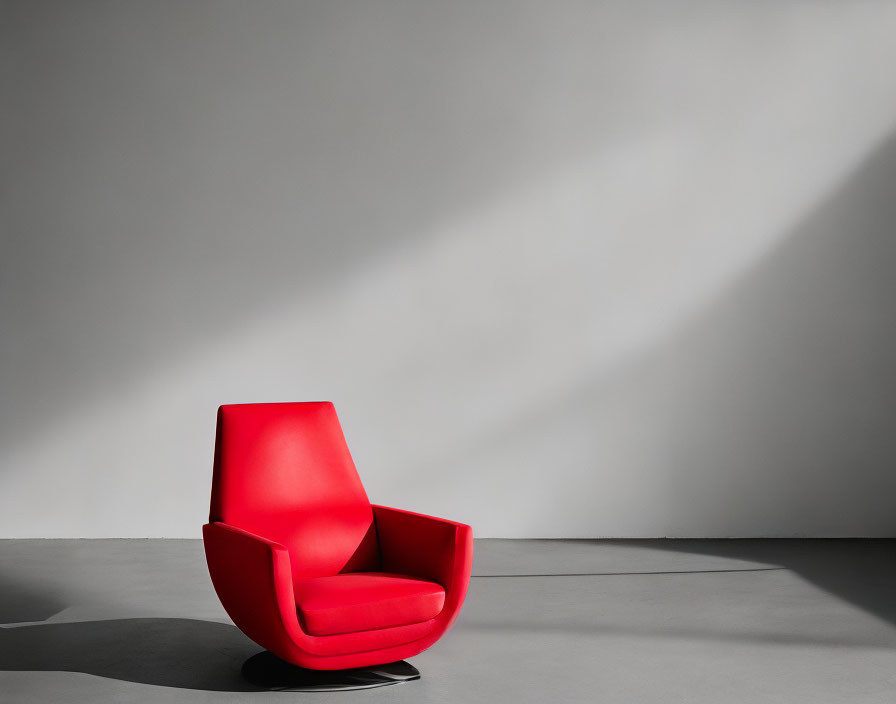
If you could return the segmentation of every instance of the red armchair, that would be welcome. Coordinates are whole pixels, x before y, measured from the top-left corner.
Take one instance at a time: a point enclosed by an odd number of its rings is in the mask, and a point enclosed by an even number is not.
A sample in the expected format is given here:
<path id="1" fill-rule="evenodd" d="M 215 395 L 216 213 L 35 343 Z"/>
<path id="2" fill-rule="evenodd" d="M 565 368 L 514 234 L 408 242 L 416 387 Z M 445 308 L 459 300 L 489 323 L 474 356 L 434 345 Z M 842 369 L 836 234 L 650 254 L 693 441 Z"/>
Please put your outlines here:
<path id="1" fill-rule="evenodd" d="M 471 528 L 467 525 L 370 504 L 352 460 L 333 406 L 328 402 L 228 405 L 219 407 L 210 519 L 203 531 L 207 562 L 215 590 L 231 619 L 252 640 L 291 664 L 313 670 L 332 670 L 382 665 L 418 654 L 439 639 L 456 619 L 469 583 L 473 548 Z"/>

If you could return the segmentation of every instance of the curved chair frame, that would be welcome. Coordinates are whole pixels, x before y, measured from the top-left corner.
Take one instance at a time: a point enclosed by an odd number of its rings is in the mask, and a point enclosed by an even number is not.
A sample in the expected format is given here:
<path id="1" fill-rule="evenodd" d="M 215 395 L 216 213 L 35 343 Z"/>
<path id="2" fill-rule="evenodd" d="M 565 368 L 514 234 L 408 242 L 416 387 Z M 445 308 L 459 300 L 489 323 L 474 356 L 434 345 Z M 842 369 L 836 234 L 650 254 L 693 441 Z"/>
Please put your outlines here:
<path id="1" fill-rule="evenodd" d="M 441 613 L 427 621 L 393 627 L 323 636 L 312 635 L 303 630 L 294 598 L 292 560 L 301 560 L 302 556 L 273 540 L 218 520 L 212 520 L 202 528 L 208 565 L 214 587 L 226 611 L 237 626 L 254 641 L 289 663 L 312 670 L 334 670 L 381 665 L 416 655 L 436 642 L 454 622 L 463 603 L 470 577 L 473 550 L 472 529 L 467 525 L 398 509 L 371 505 L 382 572 L 402 574 L 439 583 L 445 590 L 445 601 Z M 219 410 L 218 447 L 216 454 L 216 488 L 221 440 L 221 414 L 228 406 Z"/>

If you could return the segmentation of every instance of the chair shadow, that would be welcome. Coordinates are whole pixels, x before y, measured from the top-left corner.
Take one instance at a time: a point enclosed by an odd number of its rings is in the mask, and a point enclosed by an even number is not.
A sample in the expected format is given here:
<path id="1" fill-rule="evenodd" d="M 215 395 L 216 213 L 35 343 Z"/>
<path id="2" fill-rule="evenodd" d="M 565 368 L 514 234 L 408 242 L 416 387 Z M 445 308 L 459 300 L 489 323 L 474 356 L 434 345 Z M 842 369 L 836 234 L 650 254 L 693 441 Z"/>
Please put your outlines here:
<path id="1" fill-rule="evenodd" d="M 138 683 L 178 688 L 227 692 L 249 692 L 264 691 L 241 678 L 241 665 L 250 656 L 258 652 L 259 647 L 232 625 L 186 618 L 129 618 L 123 619 L 44 624 L 0 628 L 0 671 L 67 671 Z"/>

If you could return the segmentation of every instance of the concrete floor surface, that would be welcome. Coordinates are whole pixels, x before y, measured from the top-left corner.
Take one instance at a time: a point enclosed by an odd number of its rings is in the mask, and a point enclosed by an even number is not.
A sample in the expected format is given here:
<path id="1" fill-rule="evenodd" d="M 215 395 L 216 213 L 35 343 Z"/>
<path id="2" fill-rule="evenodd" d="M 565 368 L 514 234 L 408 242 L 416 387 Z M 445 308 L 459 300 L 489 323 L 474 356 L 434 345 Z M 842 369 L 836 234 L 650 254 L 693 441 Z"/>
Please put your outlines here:
<path id="1" fill-rule="evenodd" d="M 0 702 L 259 702 L 314 701 L 341 702 L 670 702 L 896 703 L 896 540 L 479 540 L 468 598 L 456 626 L 430 650 L 410 660 L 424 675 L 420 681 L 358 692 L 315 694 L 257 692 L 239 676 L 241 662 L 260 650 L 230 623 L 210 586 L 200 541 L 184 540 L 0 540 Z"/>

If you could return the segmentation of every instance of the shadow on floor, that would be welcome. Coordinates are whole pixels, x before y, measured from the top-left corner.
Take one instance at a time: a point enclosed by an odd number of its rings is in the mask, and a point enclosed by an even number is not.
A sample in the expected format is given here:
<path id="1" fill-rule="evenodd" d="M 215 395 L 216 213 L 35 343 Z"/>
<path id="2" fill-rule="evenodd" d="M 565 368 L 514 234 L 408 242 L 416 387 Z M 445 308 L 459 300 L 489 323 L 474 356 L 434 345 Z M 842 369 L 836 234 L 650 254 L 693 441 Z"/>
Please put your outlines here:
<path id="1" fill-rule="evenodd" d="M 727 633 L 720 629 L 705 626 L 683 627 L 672 627 L 659 623 L 647 626 L 637 624 L 623 625 L 602 622 L 597 624 L 582 620 L 534 620 L 528 615 L 522 618 L 506 619 L 496 618 L 469 620 L 464 624 L 466 629 L 494 634 L 503 633 L 510 639 L 540 637 L 547 635 L 575 638 L 597 636 L 604 639 L 610 638 L 641 639 L 647 642 L 657 643 L 666 640 L 687 640 L 696 642 L 761 646 L 787 646 L 836 649 L 892 650 L 891 642 L 882 638 L 849 635 L 845 636 L 830 636 L 806 634 L 786 634 L 770 630 L 766 631 Z"/>
<path id="2" fill-rule="evenodd" d="M 212 691 L 245 692 L 262 691 L 243 679 L 240 672 L 242 663 L 260 649 L 232 625 L 192 619 L 170 618 L 133 618 L 125 619 L 46 624 L 0 628 L 0 671 L 71 671 L 120 680 L 153 685 Z"/>
<path id="3" fill-rule="evenodd" d="M 892 539 L 676 539 L 654 540 L 606 540 L 601 543 L 724 557 L 733 559 L 754 561 L 787 568 L 822 589 L 896 626 L 896 540 Z"/>
<path id="4" fill-rule="evenodd" d="M 896 644 L 893 627 L 896 622 L 896 539 L 610 539 L 588 540 L 559 539 L 535 542 L 541 569 L 474 576 L 471 590 L 475 597 L 463 621 L 463 629 L 518 639 L 551 636 L 565 644 L 580 637 L 642 639 L 650 647 L 669 639 L 757 647 L 795 646 L 801 648 L 892 652 Z M 551 543 L 550 555 L 561 555 L 576 571 L 558 572 L 559 561 L 547 559 L 542 543 Z M 842 604 L 862 609 L 874 618 L 864 617 Z M 525 608 L 537 601 L 541 608 Z M 681 556 L 663 556 L 664 550 Z"/>
<path id="5" fill-rule="evenodd" d="M 23 582 L 8 574 L 0 573 L 0 624 L 7 624 L 19 622 L 26 622 L 43 621 L 64 610 L 68 605 L 64 597 L 49 587 Z"/>

